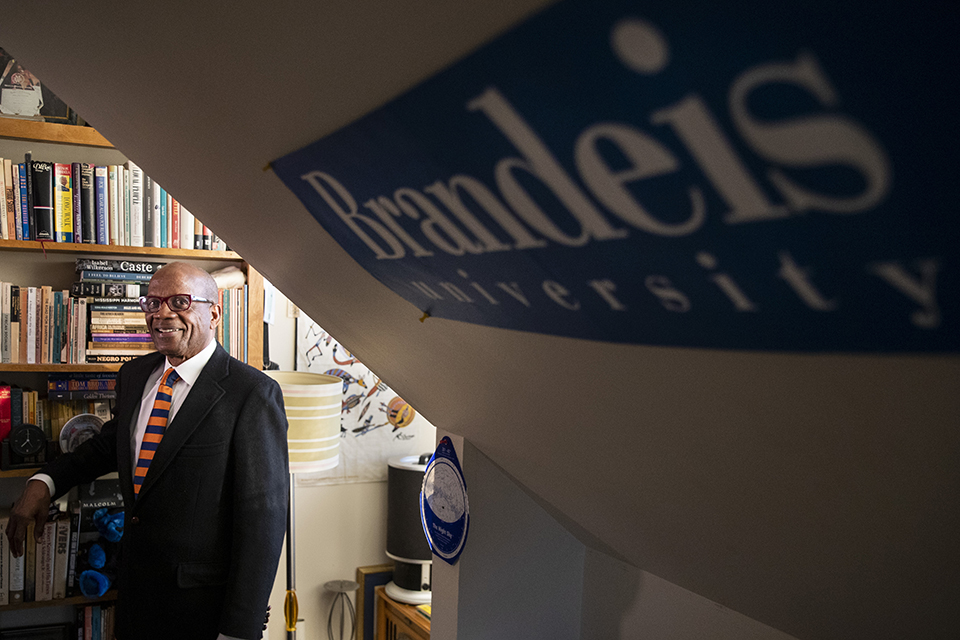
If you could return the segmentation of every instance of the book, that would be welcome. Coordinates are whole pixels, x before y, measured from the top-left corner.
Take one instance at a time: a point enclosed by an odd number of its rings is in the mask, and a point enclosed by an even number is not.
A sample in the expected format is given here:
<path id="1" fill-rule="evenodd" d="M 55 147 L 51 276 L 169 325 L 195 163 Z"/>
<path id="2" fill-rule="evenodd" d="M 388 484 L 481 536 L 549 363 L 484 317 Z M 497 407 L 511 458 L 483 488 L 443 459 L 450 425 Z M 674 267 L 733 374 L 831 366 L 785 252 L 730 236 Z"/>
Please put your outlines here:
<path id="1" fill-rule="evenodd" d="M 38 343 L 39 363 L 51 363 L 51 352 L 53 331 L 52 322 L 53 295 L 52 286 L 48 285 L 44 285 L 40 287 L 41 299 L 39 331 Z"/>
<path id="2" fill-rule="evenodd" d="M 160 205 L 160 236 L 161 240 L 159 246 L 166 248 L 170 248 L 169 239 L 169 219 L 168 196 L 165 190 L 161 186 L 159 195 Z"/>
<path id="3" fill-rule="evenodd" d="M 5 510 L 0 511 L 0 606 L 5 606 L 10 604 L 9 566 L 11 557 L 9 547 L 9 542 L 6 537 L 6 530 L 9 519 L 9 512 Z"/>
<path id="4" fill-rule="evenodd" d="M 125 273 L 145 273 L 152 274 L 164 266 L 165 262 L 130 260 L 96 259 L 92 258 L 78 258 L 75 262 L 75 270 L 78 274 L 83 271 L 109 271 Z"/>
<path id="5" fill-rule="evenodd" d="M 180 248 L 186 249 L 190 249 L 194 248 L 193 237 L 194 218 L 192 213 L 180 204 Z"/>
<path id="6" fill-rule="evenodd" d="M 154 229 L 154 213 L 153 180 L 147 175 L 143 173 L 143 204 L 142 208 L 143 214 L 143 231 L 144 247 L 153 247 L 157 246 L 155 242 Z"/>
<path id="7" fill-rule="evenodd" d="M 35 594 L 34 600 L 38 602 L 53 600 L 54 567 L 56 555 L 56 535 L 57 525 L 55 519 L 49 519 L 43 526 L 40 539 L 36 541 Z"/>
<path id="8" fill-rule="evenodd" d="M 200 220 L 194 217 L 194 243 L 193 248 L 198 250 L 203 248 L 203 225 Z"/>
<path id="9" fill-rule="evenodd" d="M 83 242 L 83 219 L 81 203 L 81 163 L 73 162 L 71 166 L 72 207 L 73 213 L 73 235 L 75 244 Z"/>
<path id="10" fill-rule="evenodd" d="M 141 169 L 137 165 L 132 162 L 127 162 L 126 166 L 129 172 L 130 178 L 130 220 L 131 232 L 129 246 L 141 247 L 144 246 L 143 226 L 144 222 L 143 215 L 143 174 Z"/>
<path id="11" fill-rule="evenodd" d="M 20 287 L 19 295 L 20 299 L 20 327 L 19 350 L 19 363 L 25 364 L 29 363 L 28 357 L 29 325 L 28 317 L 29 301 L 29 287 Z"/>
<path id="12" fill-rule="evenodd" d="M 90 333 L 108 333 L 121 334 L 126 333 L 141 334 L 149 331 L 145 324 L 134 325 L 116 324 L 112 324 L 90 323 L 89 327 Z"/>
<path id="13" fill-rule="evenodd" d="M 0 385 L 0 441 L 5 440 L 10 433 L 12 424 L 11 389 L 9 385 Z"/>
<path id="14" fill-rule="evenodd" d="M 152 339 L 149 333 L 92 333 L 90 337 L 95 342 L 150 342 Z"/>
<path id="15" fill-rule="evenodd" d="M 12 174 L 12 160 L 8 158 L 4 158 L 2 162 L 2 169 L 4 180 L 4 191 L 0 196 L 4 201 L 7 214 L 7 233 L 6 237 L 11 240 L 17 239 L 16 223 L 17 219 L 16 210 L 14 206 Z"/>
<path id="16" fill-rule="evenodd" d="M 3 168 L 4 159 L 0 158 L 0 238 L 6 240 L 11 239 L 9 232 L 7 212 L 7 205 L 5 197 L 7 177 L 4 173 Z"/>
<path id="17" fill-rule="evenodd" d="M 172 248 L 181 248 L 180 241 L 181 235 L 180 231 L 181 219 L 181 208 L 179 202 L 172 198 L 171 205 L 171 210 L 170 214 L 171 218 L 171 230 L 170 239 Z"/>
<path id="18" fill-rule="evenodd" d="M 54 240 L 56 221 L 54 211 L 55 202 L 54 177 L 54 163 L 39 161 L 32 161 L 27 176 L 28 189 L 32 189 L 32 194 L 28 190 L 28 203 L 32 195 L 32 217 L 34 221 L 33 226 L 36 232 L 32 239 L 41 240 Z"/>
<path id="19" fill-rule="evenodd" d="M 70 542 L 70 517 L 66 514 L 60 514 L 55 521 L 56 526 L 55 541 L 55 555 L 53 577 L 53 599 L 60 599 L 65 598 L 68 566 L 68 557 Z"/>
<path id="20" fill-rule="evenodd" d="M 33 230 L 30 215 L 30 204 L 27 197 L 29 192 L 26 167 L 26 163 L 19 163 L 18 167 L 19 183 L 18 194 L 19 192 L 19 205 L 21 213 L 21 233 L 18 239 L 27 240 L 33 240 L 32 233 Z"/>
<path id="21" fill-rule="evenodd" d="M 111 390 L 115 389 L 118 374 L 114 372 L 72 372 L 70 373 L 50 373 L 47 377 L 47 390 Z"/>
<path id="22" fill-rule="evenodd" d="M 80 501 L 76 499 L 68 501 L 68 512 L 70 524 L 70 529 L 69 546 L 67 560 L 66 597 L 72 597 L 80 592 L 76 580 L 76 562 L 78 550 L 79 534 Z"/>
<path id="23" fill-rule="evenodd" d="M 131 361 L 146 354 L 128 354 L 120 355 L 116 354 L 112 355 L 96 355 L 86 354 L 85 359 L 86 363 L 93 364 L 118 364 Z"/>
<path id="24" fill-rule="evenodd" d="M 110 271 L 88 270 L 81 270 L 79 274 L 80 280 L 91 281 L 135 282 L 138 283 L 149 283 L 152 277 L 152 273 L 143 273 L 128 271 Z"/>
<path id="25" fill-rule="evenodd" d="M 27 287 L 26 324 L 26 336 L 25 345 L 26 355 L 25 362 L 28 364 L 38 364 L 36 346 L 38 333 L 37 316 L 37 309 L 38 291 L 36 287 Z"/>
<path id="26" fill-rule="evenodd" d="M 109 228 L 109 244 L 114 245 L 120 244 L 119 231 L 120 220 L 119 215 L 119 199 L 117 165 L 107 165 L 108 206 Z"/>
<path id="27" fill-rule="evenodd" d="M 36 567 L 37 543 L 35 535 L 35 523 L 32 521 L 28 523 L 26 534 L 24 541 L 24 575 L 23 602 L 31 602 L 35 601 L 36 587 Z"/>
<path id="28" fill-rule="evenodd" d="M 20 304 L 20 286 L 10 284 L 10 305 L 9 309 L 10 317 L 10 363 L 15 364 L 20 363 L 20 327 L 21 323 Z"/>
<path id="29" fill-rule="evenodd" d="M 128 283 L 102 282 L 81 282 L 74 282 L 71 286 L 71 295 L 78 297 L 91 297 L 125 299 L 136 299 L 140 296 L 147 295 L 148 285 L 144 283 Z"/>
<path id="30" fill-rule="evenodd" d="M 11 338 L 11 294 L 12 284 L 7 282 L 0 282 L 0 362 L 5 363 L 11 363 L 11 347 L 12 343 Z"/>
<path id="31" fill-rule="evenodd" d="M 151 191 L 153 214 L 152 218 L 154 246 L 158 247 L 162 247 L 161 224 L 161 220 L 160 215 L 162 190 L 160 186 L 156 181 L 152 181 L 151 186 Z"/>
<path id="32" fill-rule="evenodd" d="M 85 390 L 69 391 L 58 391 L 48 391 L 48 399 L 61 401 L 76 400 L 107 400 L 116 399 L 117 396 L 116 391 L 89 391 Z"/>
<path id="33" fill-rule="evenodd" d="M 51 218 L 49 230 L 50 236 L 46 238 L 36 236 L 36 218 L 34 204 L 34 197 L 35 193 L 32 154 L 28 151 L 25 155 L 24 169 L 21 174 L 21 187 L 24 194 L 22 200 L 25 206 L 26 212 L 26 227 L 24 231 L 24 240 L 31 240 L 52 239 L 52 220 Z"/>
<path id="34" fill-rule="evenodd" d="M 95 166 L 87 163 L 80 163 L 80 195 L 82 243 L 95 244 L 97 239 L 97 210 L 95 180 Z"/>
<path id="35" fill-rule="evenodd" d="M 71 181 L 71 165 L 64 163 L 54 163 L 54 213 L 55 241 L 60 242 L 73 243 L 73 189 Z"/>
<path id="36" fill-rule="evenodd" d="M 202 242 L 201 249 L 208 250 L 212 250 L 212 232 L 206 225 L 202 225 Z"/>
<path id="37" fill-rule="evenodd" d="M 96 225 L 96 244 L 109 245 L 109 200 L 107 167 L 96 165 L 94 170 L 95 209 Z"/>
<path id="38" fill-rule="evenodd" d="M 121 218 L 123 221 L 121 228 L 123 232 L 121 245 L 132 246 L 132 242 L 131 235 L 132 231 L 131 226 L 131 177 L 129 169 L 122 165 L 118 165 L 118 178 L 123 177 L 120 181 L 122 184 L 122 193 L 120 194 L 121 212 Z"/>

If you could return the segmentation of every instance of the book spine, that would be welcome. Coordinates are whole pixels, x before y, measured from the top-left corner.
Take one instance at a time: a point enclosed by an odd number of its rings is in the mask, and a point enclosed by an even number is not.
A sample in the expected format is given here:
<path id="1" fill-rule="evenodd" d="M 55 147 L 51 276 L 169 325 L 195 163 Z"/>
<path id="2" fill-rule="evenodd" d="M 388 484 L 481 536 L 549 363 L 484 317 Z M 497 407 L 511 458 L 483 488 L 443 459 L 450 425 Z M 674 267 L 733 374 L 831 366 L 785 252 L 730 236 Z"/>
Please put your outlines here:
<path id="1" fill-rule="evenodd" d="M 134 355 L 128 354 L 120 355 L 116 354 L 112 355 L 100 355 L 86 354 L 86 362 L 93 364 L 117 364 L 131 361 L 148 352 Z"/>
<path id="2" fill-rule="evenodd" d="M 147 295 L 148 285 L 143 283 L 85 282 L 74 282 L 71 286 L 71 295 L 78 297 L 91 297 L 122 299 L 136 299 L 140 296 Z"/>
<path id="3" fill-rule="evenodd" d="M 66 585 L 68 565 L 68 558 L 70 539 L 70 519 L 64 515 L 57 518 L 56 523 L 55 554 L 53 589 L 53 599 L 63 599 L 66 595 Z"/>
<path id="4" fill-rule="evenodd" d="M 12 174 L 12 160 L 4 157 L 2 169 L 5 181 L 4 192 L 0 197 L 4 197 L 7 213 L 7 237 L 12 240 L 17 239 L 16 210 L 14 206 Z"/>
<path id="5" fill-rule="evenodd" d="M 32 240 L 29 209 L 27 197 L 28 190 L 27 185 L 27 173 L 25 163 L 18 164 L 19 182 L 18 191 L 20 195 L 21 227 L 21 237 L 18 239 L 27 240 Z"/>
<path id="6" fill-rule="evenodd" d="M 37 541 L 35 535 L 35 522 L 30 522 L 27 526 L 26 538 L 24 540 L 24 589 L 23 598 L 24 602 L 34 602 L 36 593 L 36 569 Z"/>
<path id="7" fill-rule="evenodd" d="M 81 163 L 71 163 L 71 184 L 72 192 L 73 230 L 74 242 L 79 243 L 83 242 L 83 217 L 81 199 Z"/>
<path id="8" fill-rule="evenodd" d="M 179 202 L 174 199 L 171 202 L 171 248 L 180 248 L 181 246 L 180 242 L 181 236 L 180 230 L 181 220 L 181 208 Z"/>
<path id="9" fill-rule="evenodd" d="M 37 338 L 37 287 L 27 287 L 27 321 L 26 344 L 26 364 L 37 364 L 36 351 L 35 346 Z"/>
<path id="10" fill-rule="evenodd" d="M 12 284 L 4 282 L 0 284 L 0 362 L 5 363 L 11 363 L 12 349 L 11 318 L 11 296 Z"/>
<path id="11" fill-rule="evenodd" d="M 27 213 L 27 230 L 23 239 L 35 240 L 46 239 L 52 239 L 52 220 L 50 220 L 49 232 L 50 236 L 47 238 L 37 237 L 37 233 L 36 218 L 33 199 L 35 195 L 34 188 L 33 163 L 31 153 L 27 152 L 25 156 L 23 179 L 22 183 L 24 187 L 25 195 L 25 201 Z"/>
<path id="12" fill-rule="evenodd" d="M 41 539 L 37 541 L 36 568 L 36 582 L 35 601 L 48 601 L 53 599 L 54 566 L 56 555 L 56 521 L 50 520 L 44 524 Z"/>
<path id="13" fill-rule="evenodd" d="M 102 281 L 133 282 L 146 283 L 148 284 L 152 277 L 151 273 L 126 272 L 114 271 L 106 271 L 80 270 L 79 275 L 81 280 Z"/>
<path id="14" fill-rule="evenodd" d="M 119 244 L 119 213 L 117 179 L 116 165 L 107 165 L 109 220 L 109 244 L 114 245 Z"/>
<path id="15" fill-rule="evenodd" d="M 11 557 L 9 547 L 9 542 L 6 536 L 6 530 L 9 519 L 8 515 L 0 514 L 0 606 L 5 606 L 9 604 L 10 589 L 9 580 L 9 566 Z"/>
<path id="16" fill-rule="evenodd" d="M 130 242 L 131 246 L 144 247 L 143 219 L 143 174 L 141 169 L 132 162 L 128 162 L 128 167 L 130 174 L 130 185 L 131 195 L 130 199 L 131 207 L 131 235 Z"/>
<path id="17" fill-rule="evenodd" d="M 9 567 L 9 600 L 10 604 L 18 604 L 24 602 L 25 580 L 25 557 L 22 555 L 15 558 L 11 557 Z"/>
<path id="18" fill-rule="evenodd" d="M 0 238 L 5 240 L 12 239 L 9 234 L 7 204 L 5 196 L 6 190 L 6 184 L 8 179 L 3 170 L 4 159 L 0 158 Z"/>
<path id="19" fill-rule="evenodd" d="M 78 327 L 79 329 L 77 337 L 78 362 L 83 363 L 87 362 L 86 357 L 86 350 L 85 346 L 87 338 L 88 329 L 87 314 L 87 301 L 85 297 L 78 300 L 78 312 L 80 320 Z"/>
<path id="20" fill-rule="evenodd" d="M 57 242 L 73 243 L 73 190 L 71 186 L 71 165 L 64 163 L 54 163 L 54 195 L 55 237 Z"/>
<path id="21" fill-rule="evenodd" d="M 105 245 L 110 244 L 109 229 L 109 195 L 108 174 L 106 166 L 96 166 L 94 170 L 94 179 L 96 198 L 96 214 L 97 244 Z"/>
<path id="22" fill-rule="evenodd" d="M 45 285 L 40 288 L 41 292 L 41 318 L 40 328 L 41 334 L 38 338 L 40 358 L 39 363 L 51 363 L 51 351 L 53 332 L 52 321 L 53 297 L 52 286 Z"/>
<path id="23" fill-rule="evenodd" d="M 53 400 L 86 400 L 113 399 L 117 398 L 116 391 L 85 391 L 83 390 L 73 391 L 52 390 L 48 392 L 48 399 Z M 147 350 L 142 353 L 147 353 Z"/>
<path id="24" fill-rule="evenodd" d="M 153 227 L 153 231 L 155 246 L 162 247 L 161 222 L 161 194 L 162 190 L 159 184 L 153 180 L 152 187 Z"/>
<path id="25" fill-rule="evenodd" d="M 80 163 L 80 189 L 82 226 L 82 243 L 96 244 L 97 238 L 97 213 L 95 179 L 95 166 L 87 163 Z"/>
<path id="26" fill-rule="evenodd" d="M 154 233 L 154 211 L 153 180 L 148 175 L 143 174 L 143 221 L 144 247 L 153 247 L 157 246 Z"/>
<path id="27" fill-rule="evenodd" d="M 167 196 L 166 192 L 161 186 L 160 191 L 160 234 L 161 240 L 160 247 L 169 248 L 169 236 L 168 231 L 169 227 L 169 223 L 168 219 L 169 215 Z"/>
<path id="28" fill-rule="evenodd" d="M 205 250 L 212 250 L 212 233 L 210 229 L 205 225 L 203 225 L 202 230 L 202 243 L 201 248 Z"/>
<path id="29" fill-rule="evenodd" d="M 126 246 L 132 246 L 132 235 L 131 190 L 131 177 L 129 169 L 121 164 L 118 168 L 118 176 L 122 175 L 122 188 L 121 203 L 123 226 L 122 224 L 123 233 L 122 244 Z"/>
<path id="30" fill-rule="evenodd" d="M 70 521 L 70 535 L 67 566 L 66 597 L 72 597 L 79 592 L 76 580 L 76 564 L 79 545 L 79 526 L 80 508 L 79 501 L 71 500 L 68 506 Z"/>
<path id="31" fill-rule="evenodd" d="M 27 173 L 28 203 L 32 201 L 28 206 L 33 224 L 34 234 L 33 239 L 40 240 L 55 240 L 58 221 L 55 216 L 54 163 L 38 161 L 31 161 Z"/>
<path id="32" fill-rule="evenodd" d="M 75 262 L 75 272 L 88 271 L 106 271 L 121 272 L 144 273 L 150 274 L 154 273 L 166 263 L 159 262 L 128 260 L 117 260 L 86 258 L 78 258 Z"/>
<path id="33" fill-rule="evenodd" d="M 12 422 L 11 391 L 11 387 L 3 385 L 0 388 L 0 440 L 6 439 L 11 430 Z"/>
<path id="34" fill-rule="evenodd" d="M 20 363 L 19 355 L 20 317 L 20 286 L 10 284 L 10 303 L 9 307 L 10 321 L 10 360 L 11 364 L 16 364 Z"/>

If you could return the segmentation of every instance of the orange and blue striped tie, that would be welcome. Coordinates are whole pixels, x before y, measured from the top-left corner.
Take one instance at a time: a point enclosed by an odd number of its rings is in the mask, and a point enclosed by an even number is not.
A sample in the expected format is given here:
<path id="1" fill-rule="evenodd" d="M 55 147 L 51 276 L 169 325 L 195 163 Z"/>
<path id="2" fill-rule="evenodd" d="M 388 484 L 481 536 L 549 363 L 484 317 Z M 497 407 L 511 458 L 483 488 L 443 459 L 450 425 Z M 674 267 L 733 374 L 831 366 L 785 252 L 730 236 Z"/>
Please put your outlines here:
<path id="1" fill-rule="evenodd" d="M 134 494 L 138 495 L 150 464 L 163 437 L 167 425 L 172 399 L 172 387 L 180 378 L 176 371 L 171 366 L 163 375 L 147 425 L 140 450 L 137 464 L 134 474 Z"/>

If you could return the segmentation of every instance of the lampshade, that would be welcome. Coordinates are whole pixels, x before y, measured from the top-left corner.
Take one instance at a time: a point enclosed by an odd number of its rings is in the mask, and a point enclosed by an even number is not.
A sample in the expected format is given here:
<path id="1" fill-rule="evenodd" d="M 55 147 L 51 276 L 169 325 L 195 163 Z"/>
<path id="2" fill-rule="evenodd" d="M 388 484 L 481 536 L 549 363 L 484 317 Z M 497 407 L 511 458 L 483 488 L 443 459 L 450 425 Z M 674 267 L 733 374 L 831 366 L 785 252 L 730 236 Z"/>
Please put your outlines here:
<path id="1" fill-rule="evenodd" d="M 265 373 L 279 383 L 283 396 L 288 426 L 289 469 L 291 473 L 305 473 L 332 469 L 339 464 L 340 418 L 342 403 L 343 380 L 335 376 L 304 372 L 265 371 Z"/>

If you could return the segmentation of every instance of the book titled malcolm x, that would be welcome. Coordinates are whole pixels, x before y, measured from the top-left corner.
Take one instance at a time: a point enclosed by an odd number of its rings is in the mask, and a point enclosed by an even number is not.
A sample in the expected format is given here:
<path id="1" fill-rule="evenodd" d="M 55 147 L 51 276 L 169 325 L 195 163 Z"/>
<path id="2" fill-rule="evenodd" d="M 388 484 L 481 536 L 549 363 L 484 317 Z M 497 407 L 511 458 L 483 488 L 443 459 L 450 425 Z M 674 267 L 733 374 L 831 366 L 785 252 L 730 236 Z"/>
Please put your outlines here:
<path id="1" fill-rule="evenodd" d="M 75 271 L 78 273 L 82 271 L 106 271 L 128 273 L 140 273 L 153 274 L 166 263 L 161 262 L 136 261 L 128 260 L 117 260 L 82 258 L 76 259 Z"/>

